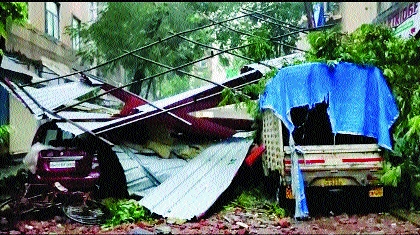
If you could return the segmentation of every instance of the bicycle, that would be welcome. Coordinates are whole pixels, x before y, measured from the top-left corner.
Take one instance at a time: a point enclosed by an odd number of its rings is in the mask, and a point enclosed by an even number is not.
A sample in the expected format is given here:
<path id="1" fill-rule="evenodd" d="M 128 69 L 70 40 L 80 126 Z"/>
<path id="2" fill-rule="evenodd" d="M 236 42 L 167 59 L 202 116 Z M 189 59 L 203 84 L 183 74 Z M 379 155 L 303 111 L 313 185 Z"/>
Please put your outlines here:
<path id="1" fill-rule="evenodd" d="M 77 191 L 71 191 L 64 187 L 59 182 L 55 182 L 54 185 L 31 183 L 26 183 L 24 191 L 13 196 L 0 204 L 0 213 L 5 217 L 15 221 L 19 220 L 28 215 L 39 212 L 44 212 L 48 210 L 60 209 L 68 218 L 79 223 L 93 225 L 102 223 L 107 219 L 109 212 L 107 208 L 101 203 L 91 198 L 91 192 Z"/>

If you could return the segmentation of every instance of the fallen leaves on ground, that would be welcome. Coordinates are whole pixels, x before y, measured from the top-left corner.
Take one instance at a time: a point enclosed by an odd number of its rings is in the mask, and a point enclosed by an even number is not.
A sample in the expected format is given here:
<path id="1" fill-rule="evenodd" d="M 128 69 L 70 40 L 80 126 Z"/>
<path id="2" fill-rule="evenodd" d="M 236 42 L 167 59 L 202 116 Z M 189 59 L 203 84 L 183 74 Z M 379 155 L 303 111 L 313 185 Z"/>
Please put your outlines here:
<path id="1" fill-rule="evenodd" d="M 100 225 L 85 225 L 73 222 L 65 217 L 60 216 L 56 216 L 52 219 L 40 221 L 36 220 L 23 220 L 18 222 L 16 228 L 6 231 L 1 231 L 0 234 L 43 234 L 47 233 L 64 234 L 144 234 L 148 233 L 161 234 L 420 234 L 419 228 L 409 222 L 401 221 L 387 213 L 373 213 L 362 215 L 349 215 L 345 213 L 339 215 L 329 216 L 319 216 L 311 218 L 306 221 L 297 221 L 291 217 L 277 218 L 258 211 L 248 211 L 237 207 L 235 210 L 221 213 L 217 213 L 202 219 L 180 223 L 176 223 L 172 220 L 159 219 L 154 223 L 141 222 L 124 224 L 108 229 L 102 229 Z"/>

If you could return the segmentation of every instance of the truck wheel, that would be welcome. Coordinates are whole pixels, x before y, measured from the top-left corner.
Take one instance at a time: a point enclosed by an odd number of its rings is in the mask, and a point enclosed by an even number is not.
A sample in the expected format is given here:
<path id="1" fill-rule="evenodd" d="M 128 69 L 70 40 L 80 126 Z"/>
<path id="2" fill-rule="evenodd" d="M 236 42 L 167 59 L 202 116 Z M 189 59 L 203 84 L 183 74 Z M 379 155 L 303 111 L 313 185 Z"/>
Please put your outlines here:
<path id="1" fill-rule="evenodd" d="M 285 186 L 279 186 L 277 191 L 276 196 L 279 206 L 286 210 L 286 212 L 289 216 L 293 216 L 295 212 L 295 200 L 293 199 L 289 199 L 286 197 L 286 193 L 287 187 Z"/>
<path id="2" fill-rule="evenodd" d="M 392 203 L 391 196 L 391 192 L 390 188 L 386 187 L 384 187 L 383 190 L 383 196 L 381 197 L 368 197 L 368 202 L 370 210 L 375 213 L 388 212 L 390 209 L 390 204 Z"/>

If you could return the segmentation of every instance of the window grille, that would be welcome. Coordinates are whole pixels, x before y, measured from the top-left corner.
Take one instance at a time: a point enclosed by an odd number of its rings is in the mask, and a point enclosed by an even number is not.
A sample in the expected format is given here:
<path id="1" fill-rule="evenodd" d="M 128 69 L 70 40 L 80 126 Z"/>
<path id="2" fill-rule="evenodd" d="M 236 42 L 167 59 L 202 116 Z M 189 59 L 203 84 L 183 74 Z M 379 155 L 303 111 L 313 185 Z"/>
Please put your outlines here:
<path id="1" fill-rule="evenodd" d="M 46 33 L 50 36 L 56 39 L 60 39 L 59 34 L 59 4 L 54 2 L 46 2 Z"/>

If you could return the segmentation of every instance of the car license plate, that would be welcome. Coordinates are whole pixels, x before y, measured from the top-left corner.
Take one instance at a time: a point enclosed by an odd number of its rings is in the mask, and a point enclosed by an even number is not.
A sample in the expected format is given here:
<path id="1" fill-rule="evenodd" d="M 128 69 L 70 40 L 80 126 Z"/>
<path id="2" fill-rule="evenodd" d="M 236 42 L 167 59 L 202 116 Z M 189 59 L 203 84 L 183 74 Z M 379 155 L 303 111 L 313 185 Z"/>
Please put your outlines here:
<path id="1" fill-rule="evenodd" d="M 326 178 L 322 179 L 321 184 L 321 185 L 326 186 L 341 186 L 345 185 L 345 180 L 341 178 L 334 177 L 332 178 Z"/>
<path id="2" fill-rule="evenodd" d="M 383 187 L 378 187 L 374 188 L 370 190 L 369 191 L 369 197 L 382 197 L 383 195 Z"/>
<path id="3" fill-rule="evenodd" d="M 76 164 L 76 162 L 74 161 L 59 161 L 55 162 L 50 162 L 50 167 L 51 169 L 55 169 L 62 168 L 60 169 L 67 168 L 75 168 Z"/>

